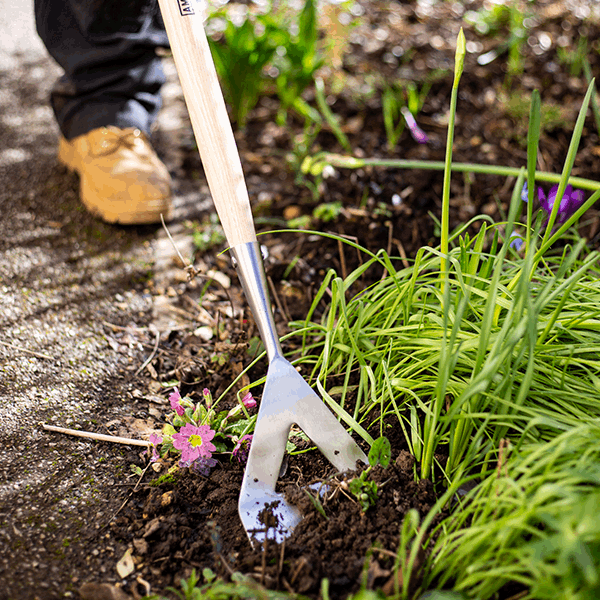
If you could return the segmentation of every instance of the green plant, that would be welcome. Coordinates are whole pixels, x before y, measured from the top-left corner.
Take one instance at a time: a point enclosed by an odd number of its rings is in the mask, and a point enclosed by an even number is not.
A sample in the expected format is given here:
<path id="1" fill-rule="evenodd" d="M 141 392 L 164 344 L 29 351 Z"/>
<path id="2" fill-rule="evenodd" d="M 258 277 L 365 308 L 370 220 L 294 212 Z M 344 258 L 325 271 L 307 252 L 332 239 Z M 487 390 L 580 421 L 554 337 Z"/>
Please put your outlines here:
<path id="1" fill-rule="evenodd" d="M 194 569 L 189 578 L 180 580 L 181 591 L 172 587 L 167 590 L 175 594 L 181 600 L 281 600 L 285 598 L 297 600 L 305 600 L 303 596 L 295 594 L 288 594 L 269 590 L 257 583 L 253 578 L 237 572 L 231 573 L 231 582 L 226 582 L 218 578 L 211 569 L 205 568 L 202 573 L 205 583 L 200 584 L 201 579 Z M 164 596 L 154 595 L 146 598 L 146 600 L 167 600 Z"/>
<path id="2" fill-rule="evenodd" d="M 551 131 L 559 127 L 563 127 L 567 124 L 569 111 L 560 105 L 547 102 L 540 104 L 541 122 L 541 127 L 543 131 Z M 531 97 L 521 92 L 515 92 L 508 95 L 504 104 L 506 112 L 517 124 L 525 122 L 528 115 L 531 102 Z M 513 133 L 519 140 L 523 137 L 517 126 Z"/>
<path id="3" fill-rule="evenodd" d="M 336 220 L 341 213 L 343 209 L 343 205 L 341 201 L 337 201 L 330 203 L 324 203 L 320 204 L 314 208 L 313 213 L 313 217 L 325 223 L 331 222 Z"/>
<path id="4" fill-rule="evenodd" d="M 571 77 L 579 77 L 581 74 L 587 57 L 588 49 L 588 40 L 586 36 L 583 36 L 578 39 L 576 48 L 557 46 L 557 55 L 559 62 L 569 67 L 569 73 Z"/>
<path id="5" fill-rule="evenodd" d="M 533 221 L 533 188 L 529 186 L 525 232 L 525 256 L 509 254 L 520 209 L 525 172 L 522 168 L 515 185 L 507 222 L 489 225 L 485 219 L 476 219 L 449 234 L 446 200 L 442 216 L 440 249 L 421 249 L 410 267 L 397 270 L 385 252 L 379 252 L 343 281 L 330 271 L 323 286 L 331 290 L 331 301 L 322 324 L 303 322 L 304 352 L 319 350 L 310 358 L 317 387 L 332 404 L 325 383 L 334 373 L 345 381 L 341 395 L 342 407 L 350 390 L 357 401 L 352 415 L 354 429 L 364 434 L 356 425 L 366 421 L 374 406 L 379 405 L 380 416 L 395 415 L 420 466 L 420 477 L 432 476 L 437 448 L 447 448 L 448 458 L 443 474 L 451 481 L 460 480 L 466 466 L 489 469 L 489 455 L 506 435 L 533 441 L 547 439 L 586 416 L 600 416 L 600 404 L 585 400 L 598 395 L 594 378 L 589 377 L 594 348 L 600 348 L 596 324 L 597 271 L 598 253 L 588 251 L 583 240 L 577 240 L 558 255 L 547 254 L 554 244 L 600 196 L 597 182 L 587 182 L 598 190 L 571 214 L 559 218 L 562 202 L 554 202 L 546 223 L 542 227 L 542 214 Z M 562 175 L 557 176 L 556 198 L 564 197 L 592 88 L 590 83 L 574 132 Z M 535 164 L 540 124 L 538 94 L 533 96 L 527 170 L 529 181 L 536 179 Z M 385 278 L 347 301 L 345 297 L 369 267 L 376 264 L 385 267 Z M 472 238 L 464 232 L 478 220 L 483 221 L 478 234 Z M 348 386 L 353 368 L 360 374 L 351 391 Z M 537 418 L 542 419 L 537 427 L 528 427 Z M 446 162 L 446 174 L 455 167 Z M 576 348 L 589 348 L 581 356 Z M 323 298 L 324 288 L 315 300 Z"/>
<path id="6" fill-rule="evenodd" d="M 382 93 L 382 110 L 388 149 L 393 150 L 396 146 L 404 130 L 406 122 L 408 123 L 414 138 L 421 142 L 426 141 L 421 132 L 419 137 L 420 130 L 414 131 L 416 124 L 412 123 L 422 108 L 430 89 L 438 74 L 436 72 L 426 79 L 419 90 L 414 82 L 397 83 L 385 86 Z"/>
<path id="7" fill-rule="evenodd" d="M 219 40 L 209 39 L 216 67 L 234 118 L 240 127 L 244 127 L 248 114 L 268 85 L 268 80 L 264 75 L 268 67 L 274 79 L 280 105 L 276 121 L 281 125 L 286 123 L 288 111 L 292 108 L 310 122 L 320 123 L 322 119 L 319 113 L 302 98 L 303 91 L 314 81 L 315 75 L 324 62 L 324 56 L 320 47 L 317 6 L 316 0 L 305 0 L 300 11 L 293 10 L 284 3 L 274 6 L 270 12 L 262 14 L 251 14 L 247 11 L 241 23 L 234 22 L 227 10 L 222 9 L 211 14 L 210 21 L 226 23 Z"/>
<path id="8" fill-rule="evenodd" d="M 153 448 L 152 462 L 171 453 L 180 454 L 179 467 L 189 467 L 206 477 L 217 462 L 212 456 L 213 453 L 228 454 L 242 462 L 246 460 L 256 417 L 249 414 L 249 410 L 254 409 L 257 404 L 249 391 L 238 405 L 229 410 L 217 411 L 209 389 L 203 389 L 202 401 L 195 403 L 187 396 L 182 397 L 176 387 L 168 399 L 173 411 L 167 418 L 167 422 L 162 429 L 162 435 L 152 434 L 149 440 Z"/>
<path id="9" fill-rule="evenodd" d="M 366 479 L 374 466 L 381 465 L 385 470 L 389 465 L 391 454 L 391 446 L 389 440 L 383 436 L 374 441 L 368 456 L 369 465 L 359 476 L 349 481 L 348 488 L 353 495 L 357 498 L 364 512 L 376 504 L 377 499 L 378 489 L 377 483 Z"/>
<path id="10" fill-rule="evenodd" d="M 599 453 L 600 449 L 600 421 L 587 419 L 587 423 L 577 424 L 547 442 L 540 442 L 513 447 L 508 456 L 498 455 L 498 467 L 471 491 L 435 535 L 436 539 L 427 565 L 424 586 L 450 587 L 455 590 L 467 592 L 469 597 L 490 598 L 507 582 L 519 582 L 526 591 L 522 598 L 541 600 L 580 600 L 597 597 L 600 590 L 600 527 L 596 516 L 600 493 Z"/>
<path id="11" fill-rule="evenodd" d="M 264 69 L 271 61 L 277 47 L 277 41 L 281 32 L 279 27 L 271 15 L 246 16 L 241 24 L 237 25 L 229 18 L 227 12 L 222 11 L 211 14 L 210 19 L 224 19 L 225 27 L 222 33 L 222 40 L 216 41 L 210 37 L 208 38 L 217 72 L 226 98 L 231 108 L 233 120 L 242 128 L 245 126 L 248 115 L 257 102 L 265 84 Z"/>
<path id="12" fill-rule="evenodd" d="M 209 217 L 205 218 L 203 222 L 194 226 L 192 233 L 192 240 L 198 252 L 203 253 L 223 244 L 226 240 L 222 227 L 219 222 L 218 217 L 214 212 Z"/>
<path id="13" fill-rule="evenodd" d="M 317 2 L 313 0 L 305 0 L 304 5 L 300 12 L 294 19 L 298 31 L 293 34 L 291 23 L 280 28 L 280 44 L 274 58 L 273 63 L 278 72 L 276 79 L 277 93 L 281 104 L 277 116 L 277 122 L 281 125 L 286 123 L 288 110 L 292 107 L 309 120 L 319 122 L 319 118 L 315 111 L 302 99 L 301 94 L 314 80 L 315 75 L 319 68 L 323 65 L 324 59 L 319 49 Z"/>
<path id="14" fill-rule="evenodd" d="M 318 107 L 325 121 L 342 147 L 345 151 L 351 153 L 352 149 L 350 142 L 340 126 L 339 119 L 334 113 L 328 105 L 325 93 L 325 84 L 321 78 L 316 78 L 315 83 L 315 93 Z"/>
<path id="15" fill-rule="evenodd" d="M 485 7 L 477 11 L 467 11 L 464 20 L 473 25 L 480 34 L 501 37 L 499 33 L 504 28 L 508 28 L 508 35 L 503 36 L 507 39 L 495 48 L 478 58 L 478 64 L 487 65 L 504 53 L 508 51 L 508 57 L 507 74 L 505 82 L 509 86 L 514 76 L 523 73 L 522 49 L 526 42 L 528 34 L 527 19 L 529 15 L 526 7 L 528 3 L 523 0 L 512 0 L 507 3 L 495 3 L 489 8 Z"/>

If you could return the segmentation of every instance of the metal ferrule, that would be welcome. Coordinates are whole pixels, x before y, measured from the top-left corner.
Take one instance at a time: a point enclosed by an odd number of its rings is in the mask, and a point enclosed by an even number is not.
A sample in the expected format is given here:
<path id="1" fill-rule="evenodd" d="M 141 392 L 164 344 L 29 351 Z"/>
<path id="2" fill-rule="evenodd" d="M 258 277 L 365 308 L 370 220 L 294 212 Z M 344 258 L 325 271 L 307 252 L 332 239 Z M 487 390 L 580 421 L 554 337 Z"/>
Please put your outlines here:
<path id="1" fill-rule="evenodd" d="M 250 242 L 229 248 L 233 258 L 233 264 L 236 269 L 262 340 L 265 346 L 269 363 L 277 355 L 282 356 L 282 351 L 276 329 L 270 303 L 265 272 L 260 249 L 259 242 Z"/>

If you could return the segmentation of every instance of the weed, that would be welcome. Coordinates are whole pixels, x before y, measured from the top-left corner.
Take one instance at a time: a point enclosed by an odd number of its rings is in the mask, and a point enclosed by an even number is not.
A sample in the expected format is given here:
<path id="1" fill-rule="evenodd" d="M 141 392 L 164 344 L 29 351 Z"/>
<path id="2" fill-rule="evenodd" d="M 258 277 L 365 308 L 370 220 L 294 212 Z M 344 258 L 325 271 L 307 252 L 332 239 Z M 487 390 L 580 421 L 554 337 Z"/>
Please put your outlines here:
<path id="1" fill-rule="evenodd" d="M 426 137 L 416 124 L 415 118 L 422 108 L 433 82 L 439 74 L 435 73 L 427 78 L 419 91 L 415 82 L 397 83 L 385 86 L 382 93 L 382 109 L 388 149 L 394 151 L 407 123 L 414 138 L 421 143 L 426 142 Z"/>
<path id="2" fill-rule="evenodd" d="M 313 211 L 313 217 L 323 222 L 324 223 L 328 223 L 334 221 L 338 218 L 341 213 L 343 209 L 343 205 L 341 201 L 335 201 L 337 202 L 319 204 Z"/>
<path id="3" fill-rule="evenodd" d="M 177 482 L 180 472 L 178 468 L 174 466 L 166 473 L 151 481 L 149 485 L 153 487 L 158 487 L 169 484 L 173 485 Z"/>
<path id="4" fill-rule="evenodd" d="M 383 436 L 374 441 L 368 456 L 369 466 L 361 472 L 360 476 L 349 481 L 348 488 L 357 499 L 365 512 L 375 504 L 377 500 L 378 488 L 376 482 L 366 479 L 374 466 L 381 465 L 385 470 L 389 465 L 391 454 L 391 448 L 389 440 Z"/>

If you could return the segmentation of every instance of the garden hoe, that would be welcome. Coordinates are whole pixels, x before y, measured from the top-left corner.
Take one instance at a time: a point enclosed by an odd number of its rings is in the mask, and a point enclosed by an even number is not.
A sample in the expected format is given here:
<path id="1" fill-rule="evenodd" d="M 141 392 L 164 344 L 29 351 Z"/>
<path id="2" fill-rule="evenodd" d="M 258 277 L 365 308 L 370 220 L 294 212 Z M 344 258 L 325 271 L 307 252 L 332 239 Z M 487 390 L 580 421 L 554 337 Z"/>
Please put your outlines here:
<path id="1" fill-rule="evenodd" d="M 358 460 L 367 463 L 366 456 L 340 423 L 294 368 L 283 356 L 270 307 L 260 248 L 256 237 L 248 194 L 236 145 L 204 30 L 201 4 L 193 0 L 159 0 L 170 44 L 213 200 L 227 239 L 236 269 L 265 347 L 269 363 L 265 385 L 241 489 L 238 512 L 252 543 L 260 543 L 268 537 L 281 542 L 301 519 L 300 512 L 275 490 L 291 426 L 297 424 L 339 471 L 354 470 Z"/>

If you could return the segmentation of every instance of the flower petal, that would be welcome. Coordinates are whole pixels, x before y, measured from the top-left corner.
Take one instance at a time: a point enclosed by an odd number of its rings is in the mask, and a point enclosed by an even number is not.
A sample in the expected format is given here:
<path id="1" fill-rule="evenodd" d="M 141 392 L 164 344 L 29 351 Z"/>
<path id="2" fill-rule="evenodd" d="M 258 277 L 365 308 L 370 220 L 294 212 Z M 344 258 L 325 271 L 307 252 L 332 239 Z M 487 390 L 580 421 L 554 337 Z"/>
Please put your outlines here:
<path id="1" fill-rule="evenodd" d="M 249 392 L 243 397 L 242 402 L 246 408 L 247 409 L 251 409 L 256 407 L 257 403 L 250 392 Z"/>
<path id="2" fill-rule="evenodd" d="M 421 130 L 409 109 L 405 106 L 401 108 L 401 112 L 405 119 L 407 125 L 412 136 L 418 143 L 423 144 L 427 143 L 429 139 L 425 132 Z"/>

